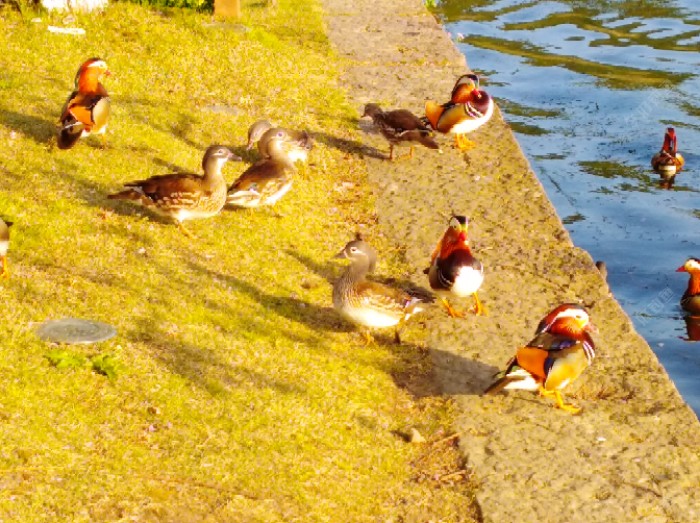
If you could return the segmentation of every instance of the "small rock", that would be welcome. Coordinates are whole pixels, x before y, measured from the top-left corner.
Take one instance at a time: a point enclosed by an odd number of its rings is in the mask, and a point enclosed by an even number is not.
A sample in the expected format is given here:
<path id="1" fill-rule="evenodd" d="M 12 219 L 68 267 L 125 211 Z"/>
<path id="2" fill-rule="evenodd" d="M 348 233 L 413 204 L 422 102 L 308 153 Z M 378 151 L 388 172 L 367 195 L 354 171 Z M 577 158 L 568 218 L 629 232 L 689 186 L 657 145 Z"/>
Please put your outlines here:
<path id="1" fill-rule="evenodd" d="M 409 438 L 409 442 L 415 444 L 424 443 L 427 441 L 426 440 L 415 427 L 410 430 Z"/>

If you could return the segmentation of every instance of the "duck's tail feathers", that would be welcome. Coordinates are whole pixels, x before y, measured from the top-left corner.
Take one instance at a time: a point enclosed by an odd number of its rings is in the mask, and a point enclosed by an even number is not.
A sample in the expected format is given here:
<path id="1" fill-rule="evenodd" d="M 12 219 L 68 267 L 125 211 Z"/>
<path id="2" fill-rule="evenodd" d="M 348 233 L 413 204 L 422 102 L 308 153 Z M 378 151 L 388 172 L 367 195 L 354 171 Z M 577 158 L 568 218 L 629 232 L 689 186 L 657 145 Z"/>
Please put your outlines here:
<path id="1" fill-rule="evenodd" d="M 130 187 L 118 193 L 110 194 L 106 197 L 109 199 L 134 201 L 144 205 L 148 205 L 152 203 L 151 199 L 146 196 L 140 187 Z"/>
<path id="2" fill-rule="evenodd" d="M 84 131 L 84 127 L 83 123 L 71 117 L 62 122 L 62 126 L 58 133 L 57 144 L 59 149 L 71 149 L 79 139 Z"/>

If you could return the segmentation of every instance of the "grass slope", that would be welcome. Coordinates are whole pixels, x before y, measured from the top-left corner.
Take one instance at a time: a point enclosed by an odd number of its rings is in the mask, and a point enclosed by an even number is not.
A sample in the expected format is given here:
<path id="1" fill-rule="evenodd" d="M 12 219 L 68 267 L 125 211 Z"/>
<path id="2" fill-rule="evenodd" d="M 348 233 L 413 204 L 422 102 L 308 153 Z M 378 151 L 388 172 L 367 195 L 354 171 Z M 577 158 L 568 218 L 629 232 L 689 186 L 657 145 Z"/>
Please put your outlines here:
<path id="1" fill-rule="evenodd" d="M 313 1 L 280 3 L 276 8 L 244 2 L 244 26 L 215 22 L 210 16 L 180 11 L 158 11 L 131 4 L 114 4 L 103 14 L 79 16 L 69 24 L 85 28 L 86 37 L 49 34 L 46 25 L 62 25 L 63 14 L 43 14 L 38 23 L 5 8 L 0 24 L 4 66 L 0 73 L 0 215 L 14 222 L 10 252 L 11 279 L 0 282 L 3 308 L 0 335 L 0 518 L 6 521 L 416 521 L 439 515 L 445 521 L 461 521 L 470 497 L 463 487 L 433 480 L 462 466 L 448 447 L 408 445 L 399 435 L 415 425 L 426 435 L 437 435 L 450 415 L 440 398 L 417 400 L 400 384 L 429 372 L 426 354 L 415 345 L 363 347 L 357 334 L 331 310 L 331 282 L 341 266 L 328 260 L 360 229 L 383 252 L 379 273 L 401 278 L 400 253 L 377 234 L 362 162 L 357 157 L 356 110 L 348 105 L 337 82 L 337 62 L 325 38 L 319 6 Z M 202 152 L 209 144 L 224 143 L 251 162 L 257 157 L 242 148 L 247 127 L 259 117 L 312 132 L 318 141 L 309 166 L 301 167 L 295 186 L 273 211 L 225 212 L 212 219 L 189 223 L 196 240 L 187 239 L 175 226 L 127 203 L 104 199 L 125 181 L 181 170 L 199 171 Z M 104 82 L 112 97 L 112 117 L 104 150 L 96 137 L 83 140 L 70 152 L 55 148 L 56 122 L 78 66 L 91 55 L 105 59 L 114 75 Z M 68 315 L 110 322 L 118 329 L 118 337 L 95 346 L 51 348 L 34 336 L 35 323 Z M 248 164 L 229 163 L 223 172 L 231 182 Z M 98 372 L 106 367 L 117 372 L 113 380 Z M 303 11 L 305 25 L 294 22 Z"/>

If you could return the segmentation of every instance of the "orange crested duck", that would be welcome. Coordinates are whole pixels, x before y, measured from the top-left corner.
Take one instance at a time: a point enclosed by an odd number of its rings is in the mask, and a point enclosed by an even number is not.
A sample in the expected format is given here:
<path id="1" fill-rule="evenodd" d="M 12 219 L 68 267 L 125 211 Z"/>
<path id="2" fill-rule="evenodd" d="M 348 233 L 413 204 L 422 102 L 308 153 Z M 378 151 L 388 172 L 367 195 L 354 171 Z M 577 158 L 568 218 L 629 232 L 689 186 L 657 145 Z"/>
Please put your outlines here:
<path id="1" fill-rule="evenodd" d="M 677 151 L 677 138 L 673 127 L 668 127 L 664 137 L 664 141 L 661 150 L 652 157 L 651 161 L 651 165 L 654 170 L 665 177 L 672 177 L 682 170 L 684 163 L 684 159 L 681 154 Z"/>
<path id="2" fill-rule="evenodd" d="M 110 73 L 104 60 L 97 58 L 91 58 L 81 65 L 75 77 L 75 89 L 69 96 L 63 108 L 60 120 L 60 129 L 58 135 L 57 144 L 60 149 L 68 149 L 74 146 L 78 140 L 91 134 L 102 134 L 104 143 L 104 137 L 110 113 L 110 98 L 105 88 L 100 81 L 103 76 L 109 76 Z"/>
<path id="3" fill-rule="evenodd" d="M 135 181 L 125 184 L 126 189 L 118 193 L 109 195 L 108 199 L 130 200 L 138 203 L 163 216 L 174 219 L 183 233 L 191 238 L 191 233 L 184 227 L 183 222 L 192 219 L 207 218 L 218 214 L 226 203 L 227 191 L 226 183 L 221 170 L 228 160 L 242 160 L 224 146 L 213 145 L 206 150 L 202 162 L 204 175 L 178 173 L 154 176 L 144 180 Z"/>
<path id="4" fill-rule="evenodd" d="M 479 300 L 477 292 L 484 280 L 484 272 L 482 263 L 474 257 L 471 251 L 467 235 L 468 221 L 465 216 L 453 215 L 450 220 L 449 225 L 433 252 L 431 258 L 430 266 L 424 271 L 428 276 L 431 289 L 438 294 L 449 315 L 453 317 L 464 317 L 463 313 L 456 311 L 449 303 L 446 297 L 451 295 L 459 297 L 473 296 L 475 301 L 474 313 L 478 315 L 485 314 L 486 311 Z"/>
<path id="5" fill-rule="evenodd" d="M 678 268 L 675 272 L 686 272 L 690 276 L 687 288 L 680 301 L 682 308 L 695 316 L 700 316 L 700 258 L 689 258 L 684 265 Z"/>
<path id="6" fill-rule="evenodd" d="M 489 121 L 494 111 L 494 101 L 488 93 L 479 89 L 478 77 L 473 74 L 464 75 L 458 79 L 453 89 L 450 101 L 444 104 L 439 104 L 433 101 L 426 102 L 425 109 L 426 119 L 435 131 L 446 134 L 454 134 L 456 147 L 463 151 L 474 146 L 474 143 L 466 138 L 466 134 L 474 131 Z"/>
<path id="7" fill-rule="evenodd" d="M 573 414 L 579 413 L 580 408 L 563 402 L 561 391 L 580 376 L 583 371 L 591 364 L 595 354 L 595 344 L 589 333 L 595 330 L 585 308 L 577 304 L 566 303 L 556 307 L 540 322 L 534 339 L 524 346 L 519 348 L 513 358 L 508 362 L 506 370 L 498 374 L 498 379 L 485 390 L 484 394 L 494 394 L 502 390 L 511 390 L 515 389 L 537 391 L 544 396 L 554 396 L 558 407 Z"/>
<path id="8" fill-rule="evenodd" d="M 417 142 L 428 148 L 439 149 L 439 145 L 435 142 L 432 130 L 419 118 L 410 111 L 402 109 L 383 111 L 378 104 L 370 103 L 365 106 L 362 117 L 370 117 L 383 136 L 390 144 L 389 160 L 394 160 L 394 147 L 403 142 L 408 142 L 410 146 L 408 158 L 413 158 L 413 143 Z"/>
<path id="9" fill-rule="evenodd" d="M 399 329 L 408 318 L 423 310 L 420 306 L 421 300 L 400 289 L 366 280 L 367 274 L 373 271 L 376 265 L 377 257 L 376 251 L 367 243 L 359 238 L 345 244 L 345 246 L 334 258 L 346 258 L 350 260 L 349 266 L 333 286 L 333 306 L 344 318 L 357 325 L 366 329 L 363 334 L 368 344 L 372 341 L 371 330 L 395 327 L 395 341 L 400 344 Z"/>

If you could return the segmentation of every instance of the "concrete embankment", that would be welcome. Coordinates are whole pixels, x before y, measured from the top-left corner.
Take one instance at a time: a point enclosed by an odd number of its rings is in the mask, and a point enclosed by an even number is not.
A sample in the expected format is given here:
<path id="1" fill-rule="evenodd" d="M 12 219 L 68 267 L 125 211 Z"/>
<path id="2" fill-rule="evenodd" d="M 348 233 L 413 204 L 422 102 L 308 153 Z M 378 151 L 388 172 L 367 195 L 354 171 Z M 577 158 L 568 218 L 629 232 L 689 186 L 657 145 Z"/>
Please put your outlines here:
<path id="1" fill-rule="evenodd" d="M 381 230 L 403 250 L 415 283 L 428 285 L 422 271 L 452 209 L 471 218 L 470 236 L 475 253 L 485 264 L 486 279 L 480 294 L 489 311 L 489 316 L 452 319 L 436 306 L 429 311 L 424 335 L 435 364 L 435 378 L 444 393 L 453 396 L 461 411 L 456 429 L 461 435 L 461 447 L 479 485 L 477 496 L 485 522 L 700 522 L 700 424 L 608 289 L 587 252 L 575 247 L 499 112 L 488 125 L 471 135 L 478 145 L 466 154 L 455 151 L 449 139 L 442 139 L 444 154 L 419 147 L 413 159 L 394 163 L 368 156 L 369 179 L 376 197 Z M 386 108 L 408 108 L 421 115 L 425 99 L 446 100 L 456 78 L 467 70 L 464 58 L 419 0 L 323 0 L 331 42 L 348 63 L 342 78 L 359 111 L 366 102 L 379 102 Z M 479 394 L 522 342 L 529 341 L 540 318 L 554 306 L 567 300 L 585 303 L 597 328 L 597 356 L 591 368 L 565 394 L 584 410 L 575 416 L 551 407 L 550 400 L 519 392 L 484 398 Z M 388 149 L 382 136 L 367 134 L 366 141 L 381 150 Z M 498 63 L 470 64 L 476 70 L 498 68 Z"/>

